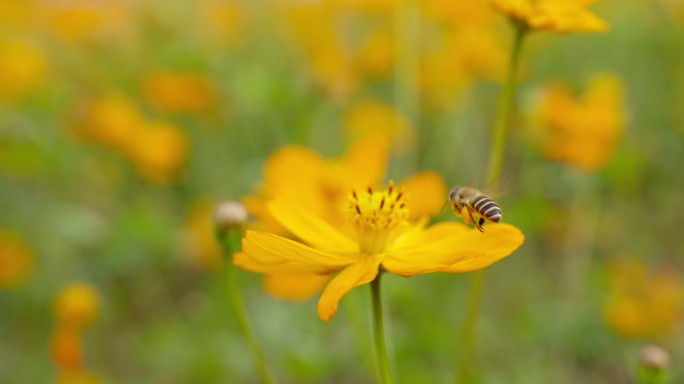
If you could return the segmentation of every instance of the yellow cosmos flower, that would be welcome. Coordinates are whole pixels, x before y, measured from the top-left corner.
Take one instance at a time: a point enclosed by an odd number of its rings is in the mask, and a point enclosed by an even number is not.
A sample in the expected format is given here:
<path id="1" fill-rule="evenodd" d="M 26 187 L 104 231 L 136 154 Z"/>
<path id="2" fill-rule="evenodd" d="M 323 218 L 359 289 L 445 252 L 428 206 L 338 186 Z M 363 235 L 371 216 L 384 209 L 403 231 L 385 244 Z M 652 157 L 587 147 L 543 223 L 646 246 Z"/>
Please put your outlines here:
<path id="1" fill-rule="evenodd" d="M 41 48 L 35 43 L 26 39 L 7 39 L 5 40 L 0 40 L 0 75 L 3 79 L 3 85 L 0 89 L 0 99 L 15 99 L 23 96 L 40 85 L 43 81 L 46 75 L 48 67 L 47 59 Z"/>
<path id="2" fill-rule="evenodd" d="M 91 140 L 121 151 L 125 150 L 134 134 L 143 124 L 145 119 L 142 113 L 132 100 L 121 93 L 111 92 L 90 102 L 80 104 L 74 114 L 76 118 L 75 124 L 76 134 L 85 139 Z"/>
<path id="3" fill-rule="evenodd" d="M 395 51 L 395 41 L 392 28 L 383 27 L 368 36 L 361 42 L 355 57 L 356 70 L 360 73 L 367 74 L 374 77 L 381 77 L 386 76 L 392 72 L 394 63 Z"/>
<path id="4" fill-rule="evenodd" d="M 287 146 L 277 151 L 269 157 L 264 168 L 264 182 L 257 192 L 243 198 L 242 202 L 251 214 L 258 220 L 250 228 L 283 235 L 292 234 L 277 221 L 267 208 L 267 203 L 275 198 L 290 200 L 314 213 L 333 226 L 342 226 L 347 224 L 346 199 L 350 190 L 379 185 L 386 169 L 389 150 L 389 140 L 387 136 L 375 133 L 359 137 L 348 149 L 344 155 L 338 158 L 326 159 L 308 148 L 296 146 Z M 447 188 L 442 178 L 434 172 L 424 171 L 409 177 L 400 184 L 405 190 L 407 196 L 421 196 L 408 202 L 411 221 L 427 215 L 431 216 L 439 213 L 447 192 Z M 277 274 L 267 275 L 265 281 L 265 289 L 274 296 L 294 300 L 304 300 L 321 291 L 330 278 L 330 274 L 304 273 L 297 276 Z"/>
<path id="5" fill-rule="evenodd" d="M 518 229 L 508 224 L 492 225 L 483 233 L 459 223 L 451 222 L 443 223 L 426 228 L 421 224 L 410 223 L 405 193 L 390 182 L 388 189 L 379 191 L 369 188 L 363 191 L 353 191 L 348 197 L 347 211 L 348 223 L 347 227 L 336 228 L 326 222 L 319 216 L 287 200 L 275 200 L 268 204 L 269 212 L 287 229 L 301 239 L 303 243 L 298 242 L 266 232 L 248 231 L 243 240 L 243 252 L 235 255 L 234 264 L 251 271 L 283 275 L 307 273 L 327 274 L 339 271 L 326 287 L 317 305 L 320 318 L 327 321 L 336 313 L 339 300 L 354 287 L 371 282 L 383 270 L 405 276 L 441 271 L 452 272 L 466 272 L 481 269 L 509 255 L 522 244 L 524 237 Z"/>
<path id="6" fill-rule="evenodd" d="M 240 33 L 245 23 L 245 12 L 241 3 L 235 2 L 228 2 L 221 0 L 201 0 L 199 3 L 199 19 L 197 25 L 207 33 L 207 38 L 217 42 L 233 45 L 239 42 Z"/>
<path id="7" fill-rule="evenodd" d="M 608 28 L 608 24 L 586 8 L 596 0 L 490 0 L 493 7 L 515 21 L 526 24 L 530 29 L 545 30 L 559 33 L 604 31 Z"/>
<path id="8" fill-rule="evenodd" d="M 164 121 L 146 122 L 137 130 L 127 140 L 124 154 L 133 162 L 139 174 L 147 180 L 156 183 L 169 183 L 175 180 L 181 167 L 187 159 L 189 154 L 189 141 L 187 136 L 181 128 L 172 123 Z"/>
<path id="9" fill-rule="evenodd" d="M 105 37 L 109 39 L 123 36 L 125 31 L 131 29 L 134 9 L 127 1 L 114 0 L 95 2 L 87 0 L 74 0 L 72 1 L 41 1 L 41 9 L 39 22 L 49 30 L 53 35 L 68 41 L 78 43 L 94 39 Z"/>
<path id="10" fill-rule="evenodd" d="M 63 288 L 56 297 L 54 305 L 54 309 L 57 320 L 63 325 L 76 329 L 81 329 L 93 322 L 99 311 L 100 305 L 100 298 L 96 288 L 89 284 L 77 282 L 69 285 Z"/>
<path id="11" fill-rule="evenodd" d="M 624 85 L 617 76 L 609 74 L 602 74 L 591 78 L 587 92 L 578 100 L 565 87 L 556 85 L 547 88 L 539 112 L 539 133 L 545 155 L 551 159 L 565 162 L 580 170 L 591 171 L 601 168 L 609 161 L 625 127 L 624 106 Z"/>
<path id="12" fill-rule="evenodd" d="M 684 319 L 684 281 L 680 272 L 672 270 L 649 273 L 643 265 L 635 261 L 631 260 L 622 263 L 611 265 L 608 271 L 610 293 L 603 306 L 604 319 L 613 330 L 626 337 L 667 337 Z"/>

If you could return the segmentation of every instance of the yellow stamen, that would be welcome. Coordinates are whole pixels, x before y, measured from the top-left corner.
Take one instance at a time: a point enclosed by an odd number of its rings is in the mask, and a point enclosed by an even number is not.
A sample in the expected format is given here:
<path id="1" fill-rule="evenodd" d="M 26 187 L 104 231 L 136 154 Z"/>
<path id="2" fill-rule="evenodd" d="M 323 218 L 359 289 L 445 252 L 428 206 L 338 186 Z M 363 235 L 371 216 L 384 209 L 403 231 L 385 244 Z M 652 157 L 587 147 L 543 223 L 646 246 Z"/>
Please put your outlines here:
<path id="1" fill-rule="evenodd" d="M 395 228 L 406 221 L 409 211 L 406 207 L 406 203 L 403 193 L 394 187 L 394 183 L 390 181 L 388 189 L 381 191 L 373 191 L 371 187 L 360 193 L 353 190 L 349 198 L 349 218 L 357 233 L 361 252 L 368 254 L 375 254 L 384 252 L 390 235 Z"/>

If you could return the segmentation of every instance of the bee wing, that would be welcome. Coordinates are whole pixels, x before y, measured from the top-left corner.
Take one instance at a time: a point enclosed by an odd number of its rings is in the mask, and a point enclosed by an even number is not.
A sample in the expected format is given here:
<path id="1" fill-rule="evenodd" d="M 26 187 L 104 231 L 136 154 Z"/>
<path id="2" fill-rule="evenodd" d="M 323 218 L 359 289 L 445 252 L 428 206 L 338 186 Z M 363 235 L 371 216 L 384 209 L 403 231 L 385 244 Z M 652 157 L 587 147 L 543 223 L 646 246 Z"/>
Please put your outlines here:
<path id="1" fill-rule="evenodd" d="M 444 212 L 445 209 L 449 203 L 449 200 L 447 199 L 444 204 L 440 210 L 440 214 Z"/>
<path id="2" fill-rule="evenodd" d="M 489 186 L 481 191 L 482 193 L 491 198 L 498 198 L 503 196 L 507 194 L 510 189 L 511 183 L 509 178 L 509 180 L 495 184 L 496 185 Z"/>

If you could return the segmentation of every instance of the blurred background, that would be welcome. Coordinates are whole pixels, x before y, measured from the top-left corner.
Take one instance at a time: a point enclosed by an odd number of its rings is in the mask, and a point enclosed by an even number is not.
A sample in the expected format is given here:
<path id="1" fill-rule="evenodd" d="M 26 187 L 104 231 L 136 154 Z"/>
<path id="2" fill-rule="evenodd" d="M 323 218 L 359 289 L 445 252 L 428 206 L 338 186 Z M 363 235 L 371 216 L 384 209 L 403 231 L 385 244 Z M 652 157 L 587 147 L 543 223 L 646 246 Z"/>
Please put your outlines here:
<path id="1" fill-rule="evenodd" d="M 214 240 L 211 219 L 212 205 L 223 199 L 238 200 L 258 190 L 267 158 L 285 145 L 302 145 L 329 159 L 339 158 L 356 141 L 370 133 L 383 135 L 392 143 L 386 179 L 400 180 L 421 169 L 440 172 L 446 188 L 459 184 L 483 186 L 491 127 L 512 38 L 510 26 L 483 1 L 447 0 L 404 1 L 324 0 L 183 1 L 179 0 L 2 0 L 0 8 L 0 383 L 129 383 L 258 383 L 254 364 L 227 304 L 223 257 Z M 653 342 L 667 349 L 675 362 L 684 357 L 682 315 L 684 300 L 684 198 L 684 1 L 603 0 L 591 8 L 611 25 L 609 32 L 565 35 L 538 32 L 527 39 L 499 203 L 506 221 L 524 230 L 527 244 L 487 272 L 482 313 L 478 328 L 478 375 L 482 383 L 629 383 L 635 380 L 640 348 Z M 316 298 L 293 303 L 264 293 L 261 276 L 240 270 L 239 277 L 252 326 L 278 379 L 284 383 L 375 383 L 367 288 L 361 287 L 343 299 L 340 313 L 328 324 L 316 316 Z M 453 382 L 468 298 L 469 275 L 433 274 L 407 279 L 392 275 L 384 279 L 389 349 L 399 380 L 406 383 Z M 673 363 L 671 382 L 684 382 L 684 368 Z M 435 220 L 459 220 L 449 212 Z"/>

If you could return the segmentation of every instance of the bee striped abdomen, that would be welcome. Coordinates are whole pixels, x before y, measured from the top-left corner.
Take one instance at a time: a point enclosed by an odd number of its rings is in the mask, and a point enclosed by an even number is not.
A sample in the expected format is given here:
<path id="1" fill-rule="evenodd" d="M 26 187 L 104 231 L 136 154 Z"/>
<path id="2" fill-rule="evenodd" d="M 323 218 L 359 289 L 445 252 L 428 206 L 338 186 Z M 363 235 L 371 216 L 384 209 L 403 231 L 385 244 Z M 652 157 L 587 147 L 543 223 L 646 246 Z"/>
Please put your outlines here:
<path id="1" fill-rule="evenodd" d="M 470 203 L 473 209 L 484 218 L 489 221 L 497 223 L 501 221 L 502 217 L 502 212 L 498 204 L 489 198 L 483 195 L 481 195 L 472 199 Z"/>

